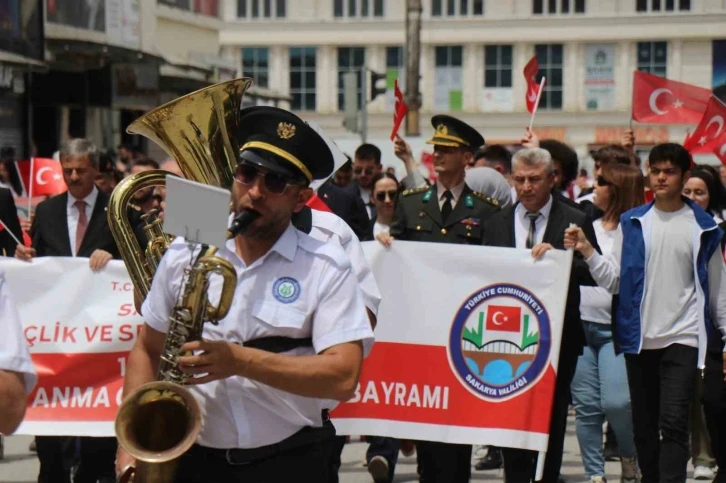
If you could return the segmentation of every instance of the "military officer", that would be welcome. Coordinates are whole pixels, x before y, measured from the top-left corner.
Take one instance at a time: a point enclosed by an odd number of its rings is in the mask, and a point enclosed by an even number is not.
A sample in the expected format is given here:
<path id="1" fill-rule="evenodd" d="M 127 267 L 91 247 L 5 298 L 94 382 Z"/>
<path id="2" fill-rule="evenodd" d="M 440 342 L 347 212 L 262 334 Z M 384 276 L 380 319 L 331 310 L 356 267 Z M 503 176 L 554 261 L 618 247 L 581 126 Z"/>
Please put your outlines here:
<path id="1" fill-rule="evenodd" d="M 395 239 L 414 241 L 464 244 L 482 244 L 482 225 L 493 214 L 499 210 L 496 200 L 470 189 L 465 182 L 465 170 L 477 149 L 484 144 L 484 139 L 474 128 L 455 118 L 438 114 L 431 119 L 436 132 L 428 143 L 434 145 L 434 165 L 438 178 L 436 184 L 430 187 L 404 191 L 399 199 L 396 213 L 389 234 L 382 233 L 376 238 L 387 247 Z M 428 483 L 466 483 L 471 479 L 471 445 L 449 444 L 438 442 L 420 441 L 416 443 L 421 481 Z"/>
<path id="2" fill-rule="evenodd" d="M 438 179 L 435 185 L 404 191 L 399 200 L 397 210 L 390 231 L 390 237 L 383 234 L 378 238 L 383 244 L 389 244 L 391 239 L 448 243 L 480 244 L 482 239 L 482 223 L 492 214 L 499 210 L 497 201 L 487 195 L 474 191 L 465 184 L 465 169 L 477 149 L 484 144 L 484 139 L 474 128 L 455 118 L 445 115 L 437 115 L 432 118 L 432 124 L 435 129 L 434 137 L 426 143 L 434 145 L 434 166 Z"/>

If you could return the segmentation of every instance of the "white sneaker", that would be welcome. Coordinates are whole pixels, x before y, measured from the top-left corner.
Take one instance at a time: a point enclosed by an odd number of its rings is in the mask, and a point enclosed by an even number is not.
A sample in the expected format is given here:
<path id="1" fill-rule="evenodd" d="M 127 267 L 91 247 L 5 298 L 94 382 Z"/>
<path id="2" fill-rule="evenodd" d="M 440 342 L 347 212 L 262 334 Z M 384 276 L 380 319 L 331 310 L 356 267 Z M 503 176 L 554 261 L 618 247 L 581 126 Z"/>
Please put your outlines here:
<path id="1" fill-rule="evenodd" d="M 699 480 L 712 480 L 714 477 L 714 471 L 710 468 L 706 466 L 696 466 L 694 469 L 694 479 Z"/>
<path id="2" fill-rule="evenodd" d="M 605 477 L 603 476 L 591 476 L 588 483 L 606 483 L 607 481 Z"/>

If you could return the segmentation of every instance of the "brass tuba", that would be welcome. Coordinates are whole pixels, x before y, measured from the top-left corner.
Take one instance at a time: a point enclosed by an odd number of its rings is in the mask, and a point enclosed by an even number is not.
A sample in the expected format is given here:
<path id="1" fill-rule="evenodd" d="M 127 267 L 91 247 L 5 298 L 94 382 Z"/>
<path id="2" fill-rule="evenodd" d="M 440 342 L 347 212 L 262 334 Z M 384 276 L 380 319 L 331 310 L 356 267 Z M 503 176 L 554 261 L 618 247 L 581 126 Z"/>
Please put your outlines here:
<path id="1" fill-rule="evenodd" d="M 173 310 L 156 381 L 145 384 L 127 396 L 120 407 L 114 424 L 119 443 L 137 462 L 135 467 L 126 470 L 118 481 L 140 483 L 164 483 L 173 481 L 178 459 L 195 441 L 201 427 L 200 408 L 193 395 L 181 385 L 183 377 L 176 364 L 182 344 L 201 338 L 203 322 L 208 321 L 214 323 L 225 316 L 230 307 L 237 275 L 229 262 L 214 255 L 216 248 L 210 247 L 186 272 L 182 296 Z M 182 97 L 148 112 L 129 126 L 126 132 L 143 135 L 155 142 L 174 158 L 187 179 L 219 187 L 230 188 L 234 178 L 237 148 L 231 135 L 236 129 L 243 96 L 252 80 L 243 78 L 214 85 Z M 151 186 L 164 185 L 167 171 L 153 170 L 136 174 L 125 179 L 116 187 L 109 201 L 108 215 L 110 228 L 135 287 L 135 294 L 142 300 L 148 295 L 156 268 L 171 241 L 171 237 L 163 232 L 161 220 L 147 215 L 144 229 L 148 239 L 147 246 L 142 249 L 127 216 L 127 208 L 135 193 Z M 208 275 L 220 273 L 224 280 L 221 299 L 215 308 L 207 299 Z M 247 214 L 237 227 L 241 231 L 255 219 L 256 214 Z"/>

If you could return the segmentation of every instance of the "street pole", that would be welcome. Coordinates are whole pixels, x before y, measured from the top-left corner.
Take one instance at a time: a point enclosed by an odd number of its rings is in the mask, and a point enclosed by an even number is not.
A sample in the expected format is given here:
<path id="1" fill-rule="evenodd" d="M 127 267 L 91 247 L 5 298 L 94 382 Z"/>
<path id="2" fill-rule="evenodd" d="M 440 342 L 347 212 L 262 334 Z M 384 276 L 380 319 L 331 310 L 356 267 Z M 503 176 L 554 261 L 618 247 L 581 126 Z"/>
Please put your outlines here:
<path id="1" fill-rule="evenodd" d="M 361 79 L 361 117 L 360 128 L 361 144 L 366 143 L 367 135 L 367 95 L 368 91 L 367 86 L 367 66 L 362 66 L 360 71 Z"/>
<path id="2" fill-rule="evenodd" d="M 406 103 L 409 109 L 406 119 L 406 136 L 420 136 L 419 117 L 419 111 L 421 104 L 421 97 L 419 88 L 420 66 L 420 48 L 421 44 L 420 40 L 422 7 L 421 0 L 407 0 L 406 23 Z"/>

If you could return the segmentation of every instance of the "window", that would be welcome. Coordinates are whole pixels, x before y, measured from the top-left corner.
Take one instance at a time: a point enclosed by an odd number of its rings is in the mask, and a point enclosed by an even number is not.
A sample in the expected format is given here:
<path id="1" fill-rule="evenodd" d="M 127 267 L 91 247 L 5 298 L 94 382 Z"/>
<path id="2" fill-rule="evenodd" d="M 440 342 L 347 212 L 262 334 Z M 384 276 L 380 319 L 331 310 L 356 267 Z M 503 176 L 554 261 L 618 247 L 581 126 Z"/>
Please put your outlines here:
<path id="1" fill-rule="evenodd" d="M 356 18 L 384 17 L 384 0 L 333 0 L 333 11 L 334 17 L 339 18 L 347 17 Z"/>
<path id="2" fill-rule="evenodd" d="M 439 17 L 444 16 L 451 17 L 462 16 L 460 17 L 477 16 L 483 16 L 484 12 L 484 0 L 431 0 L 431 17 Z"/>
<path id="3" fill-rule="evenodd" d="M 691 0 L 636 0 L 636 12 L 672 12 L 676 11 L 676 7 L 680 11 L 691 11 Z"/>
<path id="4" fill-rule="evenodd" d="M 286 17 L 286 0 L 237 0 L 237 16 L 241 19 L 259 19 L 282 18 Z"/>
<path id="5" fill-rule="evenodd" d="M 359 71 L 365 64 L 365 47 L 340 47 L 338 50 L 338 100 L 339 110 L 343 110 L 345 105 L 344 94 L 344 82 L 343 73 L 351 71 Z M 358 103 L 359 109 L 362 105 L 362 77 L 358 76 Z"/>
<path id="6" fill-rule="evenodd" d="M 252 78 L 255 85 L 264 88 L 269 88 L 269 49 L 265 47 L 250 47 L 242 49 L 242 58 L 243 76 Z"/>
<path id="7" fill-rule="evenodd" d="M 463 46 L 437 46 L 435 49 L 435 108 L 440 111 L 461 111 L 463 106 L 463 85 L 462 78 L 463 56 Z"/>
<path id="8" fill-rule="evenodd" d="M 585 0 L 533 0 L 532 5 L 533 14 L 540 15 L 545 14 L 549 15 L 564 14 L 585 14 Z"/>
<path id="9" fill-rule="evenodd" d="M 290 94 L 292 98 L 291 109 L 298 111 L 316 111 L 316 47 L 296 47 L 290 49 Z"/>
<path id="10" fill-rule="evenodd" d="M 546 77 L 545 87 L 540 100 L 540 107 L 547 109 L 561 109 L 563 104 L 563 48 L 562 44 L 546 44 L 542 45 L 535 45 L 535 51 L 539 66 L 539 72 L 537 78 L 537 82 L 541 81 L 542 76 Z"/>
<path id="11" fill-rule="evenodd" d="M 404 48 L 395 46 L 386 48 L 386 84 L 387 88 L 386 95 L 386 106 L 389 111 L 394 112 L 395 104 L 394 86 L 397 78 L 401 91 L 405 91 L 405 79 Z"/>
<path id="12" fill-rule="evenodd" d="M 485 46 L 485 64 L 484 87 L 489 88 L 497 88 L 501 87 L 512 88 L 512 45 L 494 45 L 492 46 Z"/>
<path id="13" fill-rule="evenodd" d="M 667 42 L 639 42 L 637 45 L 637 66 L 638 70 L 659 76 L 666 77 L 667 71 Z"/>

